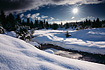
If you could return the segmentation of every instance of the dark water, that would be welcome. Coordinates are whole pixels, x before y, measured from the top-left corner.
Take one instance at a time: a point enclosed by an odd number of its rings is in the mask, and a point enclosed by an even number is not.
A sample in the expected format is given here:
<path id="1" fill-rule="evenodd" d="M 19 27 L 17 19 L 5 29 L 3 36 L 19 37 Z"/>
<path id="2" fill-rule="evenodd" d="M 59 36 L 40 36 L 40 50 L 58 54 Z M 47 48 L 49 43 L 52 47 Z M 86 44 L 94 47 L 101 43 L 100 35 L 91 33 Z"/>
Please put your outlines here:
<path id="1" fill-rule="evenodd" d="M 55 55 L 63 56 L 64 57 L 76 59 L 81 60 L 92 62 L 103 64 L 105 64 L 105 55 L 98 54 L 94 54 L 85 52 L 82 52 L 74 50 L 70 50 L 62 48 L 63 47 L 56 46 L 49 44 L 45 44 L 43 45 L 38 49 L 44 50 L 49 49 L 53 50 Z"/>

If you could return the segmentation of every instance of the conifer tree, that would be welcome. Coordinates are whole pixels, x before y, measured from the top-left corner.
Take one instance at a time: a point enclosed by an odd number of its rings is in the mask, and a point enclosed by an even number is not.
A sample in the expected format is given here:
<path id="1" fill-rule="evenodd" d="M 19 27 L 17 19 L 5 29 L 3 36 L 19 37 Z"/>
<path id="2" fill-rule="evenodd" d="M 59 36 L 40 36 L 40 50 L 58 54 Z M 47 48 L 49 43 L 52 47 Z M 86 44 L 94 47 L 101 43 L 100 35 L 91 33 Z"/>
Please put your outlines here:
<path id="1" fill-rule="evenodd" d="M 39 26 L 40 29 L 43 29 L 44 27 L 43 21 L 40 21 Z"/>
<path id="2" fill-rule="evenodd" d="M 55 30 L 58 29 L 59 26 L 57 25 L 59 24 L 53 23 L 52 28 L 53 29 Z"/>
<path id="3" fill-rule="evenodd" d="M 16 25 L 16 21 L 13 15 L 12 14 L 11 12 L 7 17 L 6 20 L 7 18 L 6 22 L 7 21 L 6 25 L 5 25 L 7 30 L 10 31 L 15 31 L 16 30 L 15 25 Z"/>
<path id="4" fill-rule="evenodd" d="M 46 23 L 46 29 L 50 28 L 49 27 L 48 20 Z"/>
<path id="5" fill-rule="evenodd" d="M 38 28 L 38 19 L 36 17 L 35 20 L 34 27 L 37 28 Z"/>
<path id="6" fill-rule="evenodd" d="M 20 14 L 19 16 L 18 14 L 16 19 L 18 23 L 22 23 L 21 22 Z"/>
<path id="7" fill-rule="evenodd" d="M 25 25 L 29 26 L 30 24 L 29 18 L 27 18 L 27 24 Z"/>
<path id="8" fill-rule="evenodd" d="M 3 10 L 0 12 L 0 21 L 3 27 L 5 28 L 6 20 L 5 14 Z"/>
<path id="9" fill-rule="evenodd" d="M 65 29 L 69 28 L 69 23 L 66 23 L 65 25 Z"/>

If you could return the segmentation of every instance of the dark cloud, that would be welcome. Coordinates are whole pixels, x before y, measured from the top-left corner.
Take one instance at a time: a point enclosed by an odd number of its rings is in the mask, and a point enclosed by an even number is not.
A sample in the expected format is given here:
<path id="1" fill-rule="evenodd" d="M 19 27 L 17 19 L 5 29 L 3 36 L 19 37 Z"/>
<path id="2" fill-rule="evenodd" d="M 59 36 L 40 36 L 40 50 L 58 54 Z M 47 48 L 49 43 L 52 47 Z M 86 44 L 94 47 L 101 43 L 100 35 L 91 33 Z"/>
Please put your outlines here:
<path id="1" fill-rule="evenodd" d="M 100 1 L 104 1 L 102 0 L 97 0 Z"/>
<path id="2" fill-rule="evenodd" d="M 25 0 L 0 0 L 0 9 L 7 10 L 14 10 L 27 8 L 31 3 L 31 1 Z"/>
<path id="3" fill-rule="evenodd" d="M 65 1 L 63 0 L 53 0 L 51 1 L 58 2 Z"/>
<path id="4" fill-rule="evenodd" d="M 13 11 L 11 12 L 16 11 L 20 12 L 33 9 L 38 9 L 40 6 L 52 4 L 56 5 L 60 5 L 71 4 L 95 4 L 100 3 L 105 1 L 105 0 L 0 0 L 0 11 L 1 9 L 7 11 Z"/>

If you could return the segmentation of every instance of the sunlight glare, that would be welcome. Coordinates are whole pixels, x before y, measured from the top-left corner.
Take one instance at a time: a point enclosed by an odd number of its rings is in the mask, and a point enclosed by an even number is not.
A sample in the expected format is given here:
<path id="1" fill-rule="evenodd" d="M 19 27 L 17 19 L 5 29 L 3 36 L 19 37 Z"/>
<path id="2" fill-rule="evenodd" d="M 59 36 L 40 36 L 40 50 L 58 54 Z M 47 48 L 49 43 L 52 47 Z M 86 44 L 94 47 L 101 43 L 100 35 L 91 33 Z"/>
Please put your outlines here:
<path id="1" fill-rule="evenodd" d="M 75 8 L 71 11 L 75 14 L 79 13 L 78 12 L 78 8 Z"/>

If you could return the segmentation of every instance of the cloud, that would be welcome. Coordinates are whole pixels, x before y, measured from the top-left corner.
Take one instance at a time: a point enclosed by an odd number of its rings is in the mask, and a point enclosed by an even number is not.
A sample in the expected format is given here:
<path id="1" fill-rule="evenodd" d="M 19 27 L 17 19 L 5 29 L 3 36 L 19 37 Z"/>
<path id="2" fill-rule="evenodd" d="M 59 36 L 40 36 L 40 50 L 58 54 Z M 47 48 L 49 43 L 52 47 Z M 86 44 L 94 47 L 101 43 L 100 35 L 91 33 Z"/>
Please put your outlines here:
<path id="1" fill-rule="evenodd" d="M 60 5 L 73 4 L 95 4 L 105 2 L 105 0 L 0 0 L 0 9 L 2 9 L 8 12 L 12 12 L 15 11 L 21 13 L 19 12 L 24 12 L 24 11 L 33 9 L 37 9 L 41 6 L 46 5 L 51 5 L 49 4 L 56 5 Z"/>
<path id="2" fill-rule="evenodd" d="M 48 19 L 45 19 L 45 21 L 48 21 Z"/>
<path id="3" fill-rule="evenodd" d="M 74 17 L 70 18 L 72 19 L 76 18 Z"/>
<path id="4" fill-rule="evenodd" d="M 50 17 L 49 20 L 54 20 L 54 18 L 52 17 Z"/>
<path id="5" fill-rule="evenodd" d="M 35 17 L 39 20 L 42 20 L 41 17 Z"/>
<path id="6" fill-rule="evenodd" d="M 88 19 L 92 20 L 96 19 L 96 18 L 92 16 L 88 16 L 83 18 L 80 18 L 79 22 L 80 21 L 85 21 L 86 19 L 90 20 Z"/>
<path id="7" fill-rule="evenodd" d="M 29 18 L 30 18 L 31 14 L 27 14 L 26 17 Z"/>
<path id="8" fill-rule="evenodd" d="M 33 19 L 37 18 L 38 20 L 42 20 L 40 16 L 39 18 L 40 13 L 32 14 L 32 16 L 29 12 L 29 14 L 25 15 L 25 18 L 29 18 Z M 22 15 L 23 14 L 19 15 L 22 16 Z"/>
<path id="9" fill-rule="evenodd" d="M 20 17 L 22 18 L 24 15 L 25 14 L 21 14 Z"/>
<path id="10" fill-rule="evenodd" d="M 88 19 L 93 20 L 96 18 L 92 16 L 86 16 L 88 17 L 81 18 L 77 20 L 72 19 L 74 20 L 68 20 L 58 21 L 54 20 L 56 21 L 49 21 L 49 23 L 54 23 L 61 24 L 61 21 L 64 25 L 65 23 L 74 22 L 79 22 L 87 20 L 86 19 L 90 20 Z M 74 17 L 73 17 L 71 18 L 76 18 Z"/>
<path id="11" fill-rule="evenodd" d="M 41 13 L 37 13 L 35 14 L 34 14 L 30 17 L 33 19 L 37 18 L 40 14 Z"/>
<path id="12" fill-rule="evenodd" d="M 61 22 L 64 24 L 66 23 L 73 22 L 77 22 L 77 20 L 65 20 L 63 21 L 54 21 L 48 22 L 52 24 L 53 23 L 61 24 Z M 78 22 L 80 21 L 79 19 Z"/>
<path id="13" fill-rule="evenodd" d="M 48 16 L 46 16 L 42 15 L 41 18 L 48 18 Z"/>
<path id="14" fill-rule="evenodd" d="M 57 19 L 55 20 L 59 20 L 61 19 Z"/>
<path id="15" fill-rule="evenodd" d="M 76 21 L 84 21 L 88 18 L 86 17 L 84 18 L 79 18 L 81 19 Z"/>
<path id="16" fill-rule="evenodd" d="M 96 18 L 92 16 L 88 16 L 87 19 L 94 19 Z"/>

